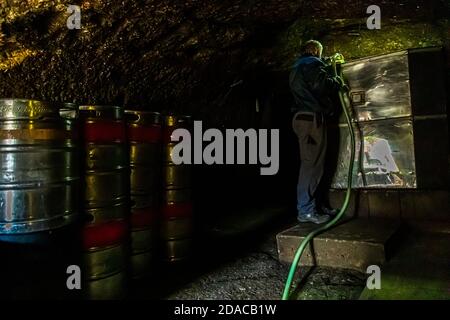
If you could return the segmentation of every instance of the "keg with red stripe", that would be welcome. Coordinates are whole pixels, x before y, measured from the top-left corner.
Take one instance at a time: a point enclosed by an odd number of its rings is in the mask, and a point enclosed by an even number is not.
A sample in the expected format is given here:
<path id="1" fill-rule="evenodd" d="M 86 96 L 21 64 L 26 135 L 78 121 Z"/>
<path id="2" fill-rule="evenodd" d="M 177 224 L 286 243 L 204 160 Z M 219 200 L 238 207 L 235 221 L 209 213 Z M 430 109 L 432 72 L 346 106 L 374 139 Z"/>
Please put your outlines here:
<path id="1" fill-rule="evenodd" d="M 133 278 L 140 278 L 149 274 L 156 251 L 156 245 L 158 238 L 158 225 L 160 206 L 161 152 L 161 143 L 162 139 L 161 120 L 160 113 L 145 111 L 126 110 L 127 131 L 128 135 L 130 158 L 130 190 L 132 207 L 131 210 L 131 273 Z"/>
<path id="2" fill-rule="evenodd" d="M 89 299 L 117 299 L 124 296 L 127 276 L 127 266 L 129 251 L 129 167 L 128 150 L 126 140 L 126 129 L 123 111 L 119 106 L 80 106 L 81 129 L 84 146 L 84 212 L 86 220 L 83 230 L 83 273 L 85 277 L 85 296 Z"/>
<path id="3" fill-rule="evenodd" d="M 169 115 L 165 117 L 163 133 L 164 144 L 163 147 L 163 196 L 162 213 L 161 234 L 163 241 L 163 251 L 165 260 L 171 262 L 181 261 L 189 257 L 192 250 L 192 241 L 193 223 L 192 214 L 193 212 L 191 191 L 191 168 L 189 164 L 182 164 L 178 165 L 174 164 L 171 157 L 172 151 L 177 142 L 172 142 L 172 134 L 175 129 L 182 128 L 190 130 L 191 124 L 191 120 L 189 116 L 179 116 Z"/>

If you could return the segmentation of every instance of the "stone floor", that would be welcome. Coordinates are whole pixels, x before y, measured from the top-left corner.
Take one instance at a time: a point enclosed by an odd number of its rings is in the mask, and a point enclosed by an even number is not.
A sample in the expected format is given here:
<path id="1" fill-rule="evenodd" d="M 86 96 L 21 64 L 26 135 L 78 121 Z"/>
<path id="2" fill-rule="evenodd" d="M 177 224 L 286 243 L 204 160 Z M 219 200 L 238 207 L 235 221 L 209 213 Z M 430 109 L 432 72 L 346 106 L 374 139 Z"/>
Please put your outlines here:
<path id="1" fill-rule="evenodd" d="M 203 240 L 195 258 L 181 265 L 164 266 L 158 271 L 154 271 L 154 280 L 139 281 L 132 292 L 130 299 L 153 299 L 234 300 L 280 300 L 290 266 L 279 262 L 276 241 L 277 234 L 293 225 L 294 221 L 284 221 L 278 224 L 272 223 L 264 229 L 259 229 L 236 236 L 223 236 L 220 241 Z M 421 222 L 419 227 L 403 228 L 401 234 L 386 264 L 381 267 L 381 290 L 367 290 L 365 286 L 368 275 L 362 272 L 346 269 L 327 267 L 300 267 L 295 280 L 295 288 L 290 298 L 301 300 L 398 299 L 450 299 L 450 253 L 448 244 L 450 240 L 450 225 L 445 228 L 440 224 L 442 230 L 437 232 L 438 228 L 434 225 L 424 229 L 425 224 Z"/>
<path id="2" fill-rule="evenodd" d="M 311 268 L 304 268 L 306 274 L 301 281 L 299 285 L 299 289 L 292 296 L 298 300 L 354 300 L 358 299 L 366 283 L 366 274 L 354 270 L 325 267 L 315 267 Z"/>
<path id="3" fill-rule="evenodd" d="M 290 266 L 281 264 L 278 260 L 278 256 L 275 236 L 277 232 L 271 232 L 258 244 L 234 258 L 201 275 L 170 293 L 165 298 L 170 299 L 213 299 L 262 300 L 271 299 L 278 300 L 281 296 Z M 301 267 L 299 276 L 300 288 L 292 295 L 298 299 L 332 299 L 336 300 L 345 299 L 358 299 L 364 287 L 366 279 L 365 274 L 351 270 L 322 267 Z"/>

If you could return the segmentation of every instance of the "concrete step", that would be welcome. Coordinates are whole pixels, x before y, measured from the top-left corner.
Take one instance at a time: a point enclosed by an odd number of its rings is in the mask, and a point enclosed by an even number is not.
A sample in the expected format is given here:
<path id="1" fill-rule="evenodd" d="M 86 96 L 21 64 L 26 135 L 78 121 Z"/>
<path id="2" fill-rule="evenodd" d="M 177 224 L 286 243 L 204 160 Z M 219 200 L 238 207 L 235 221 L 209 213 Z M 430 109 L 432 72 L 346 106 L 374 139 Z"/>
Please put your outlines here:
<path id="1" fill-rule="evenodd" d="M 374 219 L 364 219 L 360 218 L 351 220 L 344 221 L 331 229 L 315 237 L 306 248 L 300 261 L 301 265 L 313 265 L 352 269 L 366 272 L 368 265 L 382 265 L 387 259 L 390 248 L 394 246 L 395 241 L 394 237 L 400 226 L 399 222 L 390 220 Z M 293 258 L 298 247 L 305 236 L 319 226 L 308 223 L 303 223 L 295 226 L 282 232 L 277 235 L 277 240 L 279 260 L 284 263 L 292 263 Z"/>

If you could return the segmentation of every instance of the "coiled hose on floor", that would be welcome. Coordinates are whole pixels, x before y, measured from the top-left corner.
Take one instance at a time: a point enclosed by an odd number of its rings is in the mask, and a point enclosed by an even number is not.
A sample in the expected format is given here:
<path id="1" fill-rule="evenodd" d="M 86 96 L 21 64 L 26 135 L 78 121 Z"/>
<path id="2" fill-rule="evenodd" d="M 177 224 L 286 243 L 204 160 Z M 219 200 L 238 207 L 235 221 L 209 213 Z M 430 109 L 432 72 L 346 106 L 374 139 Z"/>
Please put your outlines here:
<path id="1" fill-rule="evenodd" d="M 344 214 L 348 207 L 351 194 L 353 170 L 353 166 L 354 162 L 356 149 L 354 129 L 353 128 L 349 110 L 346 106 L 345 96 L 346 92 L 343 88 L 339 92 L 339 100 L 345 116 L 349 132 L 350 132 L 351 146 L 351 153 L 348 174 L 347 187 L 346 194 L 343 205 L 337 215 L 330 221 L 326 224 L 318 228 L 310 233 L 304 238 L 296 252 L 291 266 L 282 296 L 282 300 L 289 300 L 290 290 L 299 261 L 308 243 L 317 235 L 329 229 L 339 221 Z M 335 76 L 338 76 L 336 65 L 336 63 L 344 63 L 343 58 L 341 54 L 337 54 L 332 57 L 333 69 Z"/>

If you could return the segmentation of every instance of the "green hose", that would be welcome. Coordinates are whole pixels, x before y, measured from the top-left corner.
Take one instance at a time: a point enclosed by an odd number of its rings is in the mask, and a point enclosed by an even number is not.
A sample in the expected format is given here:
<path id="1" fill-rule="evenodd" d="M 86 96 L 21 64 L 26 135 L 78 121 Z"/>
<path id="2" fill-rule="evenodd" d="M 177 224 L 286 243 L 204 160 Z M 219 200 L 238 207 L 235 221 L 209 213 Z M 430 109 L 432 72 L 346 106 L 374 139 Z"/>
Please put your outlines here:
<path id="1" fill-rule="evenodd" d="M 345 91 L 342 88 L 339 92 L 339 99 L 344 112 L 350 134 L 351 142 L 351 154 L 348 175 L 347 188 L 344 203 L 338 214 L 333 219 L 323 226 L 322 226 L 308 234 L 303 240 L 297 250 L 292 263 L 283 293 L 282 300 L 289 300 L 290 289 L 298 264 L 306 246 L 315 236 L 327 230 L 336 224 L 344 214 L 348 207 L 351 194 L 353 167 L 356 149 L 355 140 L 355 136 L 350 116 L 344 100 Z M 333 69 L 336 77 L 337 76 L 336 65 L 334 62 Z"/>

